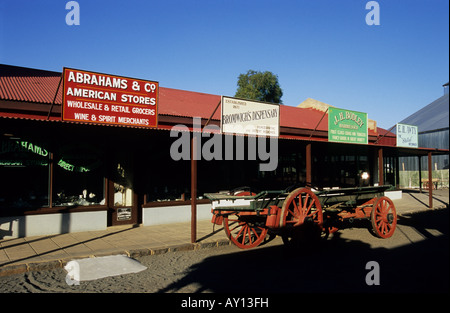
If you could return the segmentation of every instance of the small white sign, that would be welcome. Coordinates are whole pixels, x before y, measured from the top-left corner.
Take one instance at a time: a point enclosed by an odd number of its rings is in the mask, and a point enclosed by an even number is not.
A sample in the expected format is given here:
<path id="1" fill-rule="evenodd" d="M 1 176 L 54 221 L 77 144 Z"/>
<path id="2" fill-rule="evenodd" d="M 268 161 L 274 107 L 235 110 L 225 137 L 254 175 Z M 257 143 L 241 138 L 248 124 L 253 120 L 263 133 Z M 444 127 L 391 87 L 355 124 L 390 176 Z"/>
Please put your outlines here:
<path id="1" fill-rule="evenodd" d="M 222 97 L 221 129 L 222 133 L 243 134 L 263 136 L 278 137 L 279 135 L 279 131 L 280 109 L 278 104 L 273 104 L 239 99 L 227 97 Z"/>
<path id="2" fill-rule="evenodd" d="M 90 281 L 112 276 L 124 275 L 131 273 L 137 273 L 148 268 L 139 262 L 125 255 L 112 255 L 110 256 L 78 259 L 68 262 L 64 269 L 68 272 L 65 278 L 67 285 L 80 285 L 80 281 Z"/>
<path id="3" fill-rule="evenodd" d="M 397 146 L 400 147 L 418 148 L 419 147 L 418 140 L 418 127 L 416 126 L 398 123 L 396 129 L 398 130 L 396 131 L 397 137 Z"/>

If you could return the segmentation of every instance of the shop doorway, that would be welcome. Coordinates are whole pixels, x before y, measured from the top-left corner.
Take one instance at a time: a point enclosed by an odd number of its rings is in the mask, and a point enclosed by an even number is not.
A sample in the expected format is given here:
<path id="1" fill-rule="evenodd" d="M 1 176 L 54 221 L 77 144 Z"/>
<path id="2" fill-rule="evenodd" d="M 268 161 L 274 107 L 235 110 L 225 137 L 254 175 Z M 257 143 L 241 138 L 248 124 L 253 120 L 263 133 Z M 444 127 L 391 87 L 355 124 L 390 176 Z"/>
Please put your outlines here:
<path id="1" fill-rule="evenodd" d="M 113 226 L 131 224 L 138 224 L 138 215 L 137 196 L 134 187 L 134 181 L 132 164 L 131 160 L 123 159 L 119 163 L 119 161 L 112 162 L 111 174 L 108 180 L 108 219 L 108 226 Z"/>

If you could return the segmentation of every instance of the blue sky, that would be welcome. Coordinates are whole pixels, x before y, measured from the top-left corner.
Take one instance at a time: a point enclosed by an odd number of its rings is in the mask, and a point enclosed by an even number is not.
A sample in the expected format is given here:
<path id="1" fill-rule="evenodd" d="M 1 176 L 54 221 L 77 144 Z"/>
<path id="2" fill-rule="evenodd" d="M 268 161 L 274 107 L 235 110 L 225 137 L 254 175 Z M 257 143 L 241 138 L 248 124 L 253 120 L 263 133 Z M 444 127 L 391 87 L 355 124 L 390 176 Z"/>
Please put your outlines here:
<path id="1" fill-rule="evenodd" d="M 68 67 L 158 81 L 160 86 L 228 96 L 234 96 L 238 75 L 250 69 L 263 71 L 268 70 L 277 75 L 284 93 L 282 100 L 285 105 L 295 106 L 310 97 L 341 108 L 365 112 L 383 128 L 388 128 L 444 94 L 442 84 L 449 81 L 449 0 L 380 0 L 380 25 L 367 26 L 366 21 L 366 0 L 196 0 L 124 1 L 78 0 L 80 7 L 80 26 L 68 26 L 65 22 L 67 12 L 64 0 L 0 0 L 0 63 L 57 71 Z"/>

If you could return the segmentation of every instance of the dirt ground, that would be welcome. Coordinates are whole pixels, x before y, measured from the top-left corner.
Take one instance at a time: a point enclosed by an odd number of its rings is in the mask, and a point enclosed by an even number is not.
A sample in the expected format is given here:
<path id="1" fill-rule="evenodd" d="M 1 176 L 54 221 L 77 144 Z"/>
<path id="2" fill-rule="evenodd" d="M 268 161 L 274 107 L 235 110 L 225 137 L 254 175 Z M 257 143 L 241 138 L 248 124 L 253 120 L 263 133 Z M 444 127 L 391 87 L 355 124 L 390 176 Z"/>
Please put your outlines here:
<path id="1" fill-rule="evenodd" d="M 182 279 L 185 275 L 189 273 L 189 268 L 210 256 L 238 250 L 234 247 L 223 247 L 219 248 L 200 250 L 195 252 L 191 251 L 171 253 L 144 257 L 137 259 L 140 263 L 148 268 L 142 272 L 103 278 L 91 281 L 81 281 L 79 286 L 74 285 L 70 286 L 66 283 L 65 278 L 68 272 L 63 269 L 56 269 L 48 271 L 32 272 L 4 277 L 0 277 L 0 292 L 23 293 L 36 293 L 45 292 L 68 293 L 84 293 L 82 292 L 94 293 L 98 292 L 105 293 L 156 293 L 164 290 L 170 285 Z M 199 288 L 192 284 L 178 290 L 171 290 L 178 292 L 196 292 Z"/>

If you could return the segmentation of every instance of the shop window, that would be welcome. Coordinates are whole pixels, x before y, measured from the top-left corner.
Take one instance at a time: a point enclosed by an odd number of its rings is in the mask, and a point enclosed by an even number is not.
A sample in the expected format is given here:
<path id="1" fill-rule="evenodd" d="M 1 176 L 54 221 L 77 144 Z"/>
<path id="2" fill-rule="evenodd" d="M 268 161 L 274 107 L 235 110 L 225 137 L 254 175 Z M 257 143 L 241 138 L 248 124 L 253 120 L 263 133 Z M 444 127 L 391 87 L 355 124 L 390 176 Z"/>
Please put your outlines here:
<path id="1" fill-rule="evenodd" d="M 190 162 L 184 161 L 170 161 L 158 160 L 156 164 L 167 164 L 167 166 L 144 167 L 143 183 L 147 202 L 181 201 L 190 199 Z"/>
<path id="2" fill-rule="evenodd" d="M 49 169 L 50 153 L 42 145 L 9 135 L 5 135 L 0 140 L 0 208 L 11 208 L 30 209 L 44 207 L 49 205 Z"/>
<path id="3" fill-rule="evenodd" d="M 119 163 L 116 168 L 114 175 L 114 206 L 132 206 L 133 200 L 132 178 L 130 175 L 131 171 L 127 171 L 123 165 Z"/>
<path id="4" fill-rule="evenodd" d="M 323 188 L 342 187 L 351 187 L 368 185 L 370 180 L 367 178 L 363 179 L 361 174 L 366 173 L 371 177 L 369 162 L 369 158 L 363 153 L 368 153 L 364 150 L 359 150 L 354 147 L 349 147 L 348 151 L 344 151 L 340 147 L 335 149 L 329 148 L 318 152 L 314 157 L 313 172 L 313 180 L 316 185 Z"/>
<path id="5" fill-rule="evenodd" d="M 389 185 L 396 185 L 397 183 L 396 171 L 397 169 L 397 158 L 387 156 L 383 158 L 384 172 L 384 184 Z"/>
<path id="6" fill-rule="evenodd" d="M 105 204 L 104 166 L 101 162 L 102 158 L 95 148 L 87 145 L 79 144 L 81 145 L 73 145 L 69 147 L 64 147 L 54 154 L 54 161 L 53 198 L 53 206 L 78 206 L 101 205 Z"/>
<path id="7" fill-rule="evenodd" d="M 304 177 L 302 171 L 301 154 L 297 153 L 283 153 L 281 150 L 278 160 L 278 164 L 277 168 L 273 171 L 268 172 L 258 171 L 257 176 L 260 183 L 262 189 L 283 189 L 300 183 Z"/>

